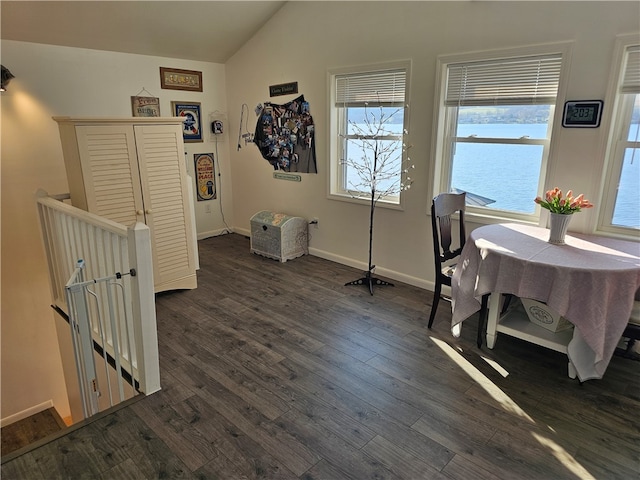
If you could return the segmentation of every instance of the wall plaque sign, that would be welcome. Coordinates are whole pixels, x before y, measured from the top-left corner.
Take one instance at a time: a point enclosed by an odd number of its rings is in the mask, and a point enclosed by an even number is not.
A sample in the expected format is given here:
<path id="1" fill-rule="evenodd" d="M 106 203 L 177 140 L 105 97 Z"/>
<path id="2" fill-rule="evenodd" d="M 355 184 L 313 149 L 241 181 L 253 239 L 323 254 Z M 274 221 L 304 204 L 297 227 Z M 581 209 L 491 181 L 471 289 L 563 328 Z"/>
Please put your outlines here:
<path id="1" fill-rule="evenodd" d="M 298 93 L 298 82 L 292 82 L 288 83 L 281 84 L 269 86 L 270 97 L 285 95 L 290 94 L 294 94 Z"/>
<path id="2" fill-rule="evenodd" d="M 208 153 L 204 154 L 194 154 L 194 158 L 196 177 L 197 200 L 200 201 L 215 199 L 216 197 L 215 171 L 214 164 L 214 157 L 212 153 Z"/>
<path id="3" fill-rule="evenodd" d="M 301 182 L 302 178 L 301 175 L 286 173 L 274 172 L 273 174 L 273 178 L 283 180 L 293 181 L 297 182 Z"/>

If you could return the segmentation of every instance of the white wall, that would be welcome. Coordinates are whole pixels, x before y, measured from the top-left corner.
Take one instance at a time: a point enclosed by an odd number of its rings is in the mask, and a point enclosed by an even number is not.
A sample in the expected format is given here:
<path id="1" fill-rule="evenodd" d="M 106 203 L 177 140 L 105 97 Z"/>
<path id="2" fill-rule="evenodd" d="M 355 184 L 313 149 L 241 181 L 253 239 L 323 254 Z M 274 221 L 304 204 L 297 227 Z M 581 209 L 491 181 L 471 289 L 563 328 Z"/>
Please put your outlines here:
<path id="1" fill-rule="evenodd" d="M 250 217 L 259 210 L 268 209 L 320 219 L 319 228 L 311 227 L 311 253 L 366 268 L 368 220 L 366 207 L 327 199 L 327 69 L 335 67 L 411 59 L 410 133 L 411 157 L 416 166 L 415 183 L 406 196 L 404 211 L 377 209 L 373 258 L 381 274 L 430 288 L 434 279 L 427 208 L 433 193 L 431 148 L 436 55 L 560 41 L 574 41 L 567 99 L 604 99 L 615 35 L 640 30 L 637 2 L 289 2 L 225 65 L 6 41 L 1 42 L 2 63 L 17 76 L 2 97 L 2 375 L 2 419 L 52 399 L 57 408 L 63 404 L 62 379 L 49 301 L 49 290 L 37 223 L 33 194 L 40 187 L 56 194 L 67 190 L 59 137 L 52 115 L 131 116 L 130 97 L 144 88 L 161 99 L 161 113 L 168 115 L 171 100 L 201 101 L 204 117 L 217 110 L 227 119 L 224 140 L 218 144 L 225 220 L 229 226 L 248 233 Z M 268 85 L 297 81 L 311 108 L 315 121 L 319 175 L 305 175 L 300 183 L 272 179 L 273 168 L 261 158 L 254 144 L 236 150 L 241 104 L 249 106 L 248 130 L 255 128 L 254 106 L 265 101 L 284 103 L 293 96 L 268 98 Z M 557 129 L 548 186 L 568 186 L 594 200 L 601 174 L 602 150 L 608 118 L 599 130 Z M 159 65 L 203 71 L 205 92 L 195 93 L 159 89 Z M 196 203 L 198 233 L 201 238 L 224 230 L 218 201 Z M 187 144 L 189 171 L 193 172 L 193 153 L 215 153 L 215 143 Z M 588 210 L 572 220 L 572 229 L 587 230 L 594 213 Z"/>
<path id="2" fill-rule="evenodd" d="M 2 96 L 2 146 L 2 350 L 1 419 L 11 418 L 32 407 L 51 400 L 64 418 L 69 414 L 55 333 L 46 266 L 37 221 L 34 194 L 39 187 L 51 193 L 68 192 L 57 124 L 50 118 L 55 115 L 131 117 L 131 98 L 143 89 L 160 98 L 162 116 L 171 116 L 171 101 L 196 101 L 201 103 L 203 121 L 209 121 L 209 113 L 220 112 L 219 118 L 226 116 L 225 66 L 217 64 L 9 41 L 2 41 L 2 62 L 16 77 Z M 159 66 L 203 71 L 203 93 L 160 89 Z M 195 202 L 197 230 L 200 238 L 218 233 L 224 229 L 218 200 Z M 226 132 L 220 139 L 217 150 L 223 185 L 224 214 L 230 226 L 232 219 L 228 153 L 229 138 Z M 216 153 L 216 147 L 206 129 L 205 142 L 186 144 L 188 169 L 193 177 L 193 153 Z M 204 211 L 208 205 L 212 213 Z"/>
<path id="3" fill-rule="evenodd" d="M 640 19 L 637 2 L 404 2 L 289 2 L 226 64 L 229 105 L 232 125 L 238 124 L 241 104 L 247 103 L 251 110 L 260 102 L 284 103 L 295 96 L 268 98 L 268 85 L 297 81 L 300 91 L 309 102 L 315 125 L 319 175 L 304 175 L 301 184 L 272 179 L 272 169 L 253 147 L 231 152 L 234 216 L 237 228 L 248 229 L 250 217 L 259 210 L 270 209 L 308 217 L 319 217 L 319 226 L 311 228 L 311 253 L 367 269 L 368 207 L 327 199 L 328 148 L 327 126 L 327 70 L 331 68 L 408 59 L 412 60 L 409 143 L 415 145 L 410 153 L 415 168 L 413 188 L 406 193 L 404 211 L 377 208 L 375 220 L 373 261 L 378 267 L 378 273 L 421 286 L 432 287 L 434 278 L 428 209 L 433 193 L 432 139 L 436 56 L 441 55 L 563 41 L 574 42 L 566 96 L 558 100 L 605 99 L 615 35 L 640 30 Z M 600 129 L 561 129 L 559 113 L 554 131 L 555 148 L 551 153 L 548 187 L 558 186 L 580 192 L 593 201 L 597 199 L 602 169 L 602 143 L 606 134 L 607 120 Z M 594 211 L 585 211 L 572 220 L 571 229 L 585 231 L 593 221 Z M 255 127 L 256 117 L 251 114 L 250 128 Z"/>

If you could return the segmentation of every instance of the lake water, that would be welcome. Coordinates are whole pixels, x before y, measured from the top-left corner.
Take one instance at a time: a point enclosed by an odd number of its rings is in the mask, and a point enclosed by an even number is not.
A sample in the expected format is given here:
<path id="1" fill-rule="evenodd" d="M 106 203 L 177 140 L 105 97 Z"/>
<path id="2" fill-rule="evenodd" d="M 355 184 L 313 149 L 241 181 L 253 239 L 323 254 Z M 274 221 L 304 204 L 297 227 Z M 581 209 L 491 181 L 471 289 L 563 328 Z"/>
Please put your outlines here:
<path id="1" fill-rule="evenodd" d="M 538 194 L 538 183 L 543 146 L 532 145 L 478 144 L 460 143 L 456 147 L 452 177 L 452 187 L 493 200 L 486 208 L 533 214 L 535 210 L 534 200 Z M 640 228 L 640 149 L 636 149 L 634 159 L 630 148 L 624 162 L 613 221 L 615 225 Z M 463 137 L 469 136 L 519 138 L 525 135 L 534 138 L 546 138 L 546 124 L 460 124 L 458 136 Z M 363 184 L 354 171 L 349 171 L 348 180 L 357 186 Z M 395 133 L 402 132 L 402 124 L 388 124 L 388 128 Z M 350 152 L 356 158 L 361 158 L 362 152 L 354 147 Z M 592 194 L 586 197 L 593 202 L 598 201 Z M 565 190 L 572 187 L 569 185 L 557 185 Z"/>
<path id="2" fill-rule="evenodd" d="M 486 207 L 532 214 L 536 208 L 533 199 L 538 195 L 538 177 L 541 166 L 542 146 L 530 145 L 477 144 L 461 143 L 456 146 L 452 176 L 452 187 L 496 200 Z M 640 151 L 636 151 L 636 158 L 632 159 L 630 150 L 624 163 L 613 220 L 613 224 L 640 228 Z M 519 138 L 526 135 L 532 138 L 544 138 L 546 134 L 546 124 L 460 124 L 458 136 L 498 137 Z M 559 186 L 567 189 L 571 186 Z M 596 199 L 587 196 L 591 201 Z"/>

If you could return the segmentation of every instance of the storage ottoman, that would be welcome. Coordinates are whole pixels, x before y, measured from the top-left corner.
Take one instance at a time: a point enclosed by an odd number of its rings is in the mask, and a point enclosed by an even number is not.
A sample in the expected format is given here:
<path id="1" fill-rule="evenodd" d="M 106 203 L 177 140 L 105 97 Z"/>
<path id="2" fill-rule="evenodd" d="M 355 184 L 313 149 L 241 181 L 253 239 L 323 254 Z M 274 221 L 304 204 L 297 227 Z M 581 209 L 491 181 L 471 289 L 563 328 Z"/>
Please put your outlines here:
<path id="1" fill-rule="evenodd" d="M 308 223 L 306 219 L 268 211 L 262 211 L 255 214 L 251 219 L 251 252 L 283 262 L 303 255 L 308 253 Z"/>

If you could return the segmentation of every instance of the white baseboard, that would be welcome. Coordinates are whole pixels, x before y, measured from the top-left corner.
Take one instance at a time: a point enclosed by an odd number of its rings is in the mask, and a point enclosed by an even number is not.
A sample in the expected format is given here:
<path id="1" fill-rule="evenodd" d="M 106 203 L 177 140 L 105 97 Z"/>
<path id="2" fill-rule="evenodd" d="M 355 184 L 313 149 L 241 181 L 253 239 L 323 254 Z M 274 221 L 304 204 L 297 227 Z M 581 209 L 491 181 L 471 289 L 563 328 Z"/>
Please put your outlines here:
<path id="1" fill-rule="evenodd" d="M 433 291 L 435 287 L 434 283 L 426 280 L 408 275 L 392 270 L 377 266 L 375 272 L 381 276 L 389 279 L 398 281 L 424 289 Z M 350 258 L 337 255 L 321 250 L 313 248 L 309 248 L 309 253 L 315 256 L 322 258 L 365 271 L 367 270 L 367 264 Z"/>
<path id="2" fill-rule="evenodd" d="M 54 406 L 52 400 L 47 401 L 29 408 L 17 413 L 4 418 L 0 419 L 0 428 L 11 424 L 23 419 L 27 418 L 32 415 L 34 415 L 50 408 Z"/>
<path id="3" fill-rule="evenodd" d="M 197 240 L 202 240 L 208 238 L 217 236 L 221 235 L 225 233 L 236 233 L 236 230 L 232 229 L 222 228 L 224 229 L 220 229 L 203 232 L 197 234 Z"/>
<path id="4" fill-rule="evenodd" d="M 420 288 L 433 291 L 435 287 L 434 282 L 404 274 L 403 273 L 381 267 L 376 267 L 376 273 L 386 278 L 399 281 Z M 341 256 L 315 248 L 309 248 L 309 254 L 312 255 L 365 271 L 368 267 L 365 263 L 346 257 Z M 233 232 L 250 238 L 251 233 L 250 229 L 238 228 L 233 228 Z M 222 229 L 220 233 L 225 232 Z"/>
<path id="5" fill-rule="evenodd" d="M 234 233 L 235 233 L 249 237 L 251 236 L 251 232 L 250 229 L 238 228 L 237 227 L 233 229 Z"/>

